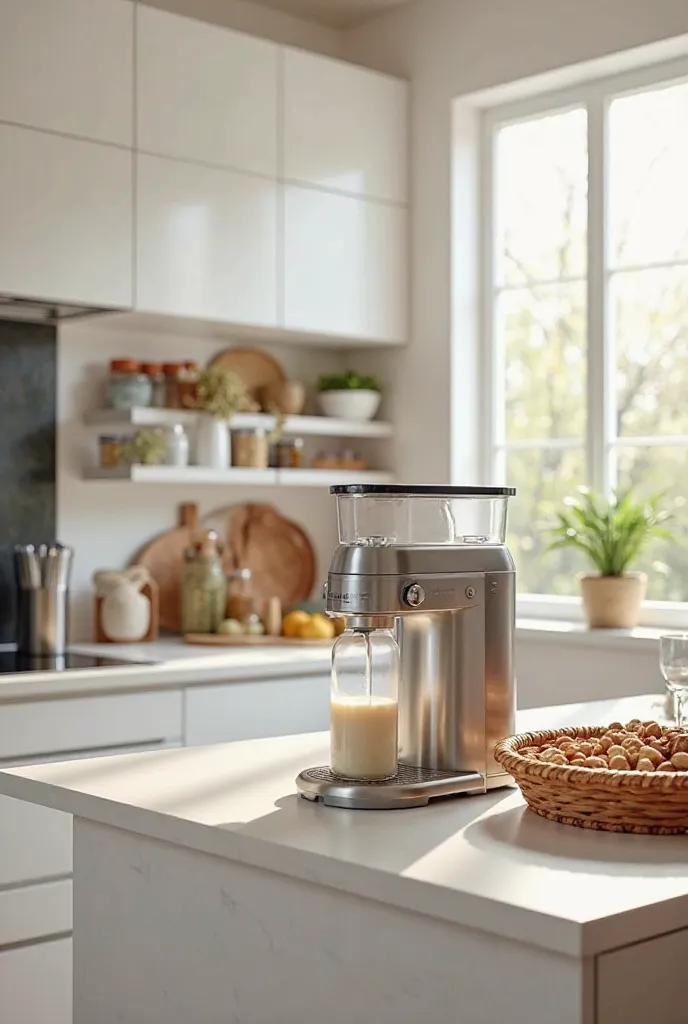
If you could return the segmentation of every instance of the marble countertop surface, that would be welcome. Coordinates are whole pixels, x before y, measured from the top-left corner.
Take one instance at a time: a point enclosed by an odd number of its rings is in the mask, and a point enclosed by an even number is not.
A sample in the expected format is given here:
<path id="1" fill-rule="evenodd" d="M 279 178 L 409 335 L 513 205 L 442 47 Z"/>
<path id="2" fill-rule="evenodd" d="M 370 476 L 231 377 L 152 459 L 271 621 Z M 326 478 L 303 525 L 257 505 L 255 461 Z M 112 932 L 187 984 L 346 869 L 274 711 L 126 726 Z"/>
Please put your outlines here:
<path id="1" fill-rule="evenodd" d="M 244 681 L 329 673 L 331 646 L 305 647 L 292 646 L 216 648 L 185 644 L 180 638 L 170 637 L 153 643 L 133 644 L 111 644 L 79 643 L 71 645 L 70 650 L 75 653 L 114 658 L 134 662 L 130 665 L 79 669 L 67 672 L 39 671 L 0 675 L 0 703 L 127 691 L 146 690 L 239 681 Z"/>
<path id="2" fill-rule="evenodd" d="M 0 792 L 106 824 L 456 923 L 577 956 L 589 955 L 688 926 L 688 837 L 648 837 L 598 832 L 559 825 L 528 812 L 518 790 L 511 789 L 435 803 L 423 808 L 389 811 L 353 811 L 314 805 L 296 796 L 294 778 L 302 768 L 328 762 L 328 734 L 312 734 L 17 768 L 0 773 Z M 518 729 L 663 717 L 663 697 L 656 695 L 519 712 Z"/>

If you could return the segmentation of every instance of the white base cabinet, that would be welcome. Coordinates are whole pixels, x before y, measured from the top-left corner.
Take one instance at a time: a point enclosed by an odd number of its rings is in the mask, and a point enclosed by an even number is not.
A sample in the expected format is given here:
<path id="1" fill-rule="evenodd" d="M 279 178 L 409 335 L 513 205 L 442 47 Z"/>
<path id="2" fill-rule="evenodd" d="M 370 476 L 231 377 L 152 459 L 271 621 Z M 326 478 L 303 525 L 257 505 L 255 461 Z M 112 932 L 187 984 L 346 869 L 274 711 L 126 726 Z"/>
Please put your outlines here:
<path id="1" fill-rule="evenodd" d="M 0 952 L 0 1016 L 4 1024 L 72 1024 L 72 940 L 70 936 Z"/>

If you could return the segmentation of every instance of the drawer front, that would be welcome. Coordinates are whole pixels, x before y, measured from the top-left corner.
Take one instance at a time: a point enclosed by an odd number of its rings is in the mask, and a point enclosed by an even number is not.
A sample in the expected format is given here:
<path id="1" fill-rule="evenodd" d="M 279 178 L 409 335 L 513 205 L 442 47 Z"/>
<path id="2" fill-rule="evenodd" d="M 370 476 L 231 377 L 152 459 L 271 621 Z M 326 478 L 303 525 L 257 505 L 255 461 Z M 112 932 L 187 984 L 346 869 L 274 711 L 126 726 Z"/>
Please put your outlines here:
<path id="1" fill-rule="evenodd" d="M 4 1024 L 72 1024 L 72 938 L 58 940 L 11 950 L 0 951 L 0 1017 Z"/>
<path id="2" fill-rule="evenodd" d="M 597 959 L 597 1024 L 645 1024 L 649 1021 L 660 1021 L 664 1024 L 685 1024 L 688 1015 L 685 979 L 682 968 L 688 959 L 688 928 L 602 955 Z"/>
<path id="3" fill-rule="evenodd" d="M 27 758 L 54 759 L 54 755 L 74 753 L 84 750 L 95 752 L 100 748 L 147 744 L 154 745 L 179 739 L 182 732 L 182 691 L 165 691 L 157 693 L 143 693 L 38 702 L 3 706 L 0 710 L 0 764 Z"/>
<path id="4" fill-rule="evenodd" d="M 239 683 L 224 686 L 191 688 L 187 692 L 185 745 L 196 745 L 317 731 L 329 728 L 329 705 L 330 683 L 329 675 L 312 677 Z"/>
<path id="5" fill-rule="evenodd" d="M 41 807 L 5 796 L 0 796 L 0 888 L 30 880 L 72 874 L 72 816 L 47 808 Z"/>
<path id="6" fill-rule="evenodd" d="M 0 892 L 0 947 L 12 944 L 34 940 L 46 936 L 53 936 L 72 931 L 72 883 L 69 879 L 56 882 L 35 885 Z"/>

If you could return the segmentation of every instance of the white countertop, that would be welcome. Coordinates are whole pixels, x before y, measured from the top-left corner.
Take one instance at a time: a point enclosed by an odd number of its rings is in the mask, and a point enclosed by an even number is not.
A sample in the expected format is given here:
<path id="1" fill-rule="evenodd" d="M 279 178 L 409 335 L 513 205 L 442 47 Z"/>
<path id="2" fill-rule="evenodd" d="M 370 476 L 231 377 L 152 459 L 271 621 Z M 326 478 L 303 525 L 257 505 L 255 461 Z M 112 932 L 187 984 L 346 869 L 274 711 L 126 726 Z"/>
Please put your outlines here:
<path id="1" fill-rule="evenodd" d="M 284 646 L 272 647 L 241 647 L 223 648 L 188 645 L 178 638 L 168 638 L 153 643 L 133 644 L 75 644 L 70 647 L 71 652 L 148 663 L 108 667 L 78 669 L 66 672 L 40 671 L 0 675 L 0 702 L 20 701 L 136 690 L 147 690 L 185 686 L 329 673 L 331 646 L 313 647 Z"/>
<path id="2" fill-rule="evenodd" d="M 481 796 L 435 803 L 425 808 L 391 811 L 351 811 L 310 804 L 296 796 L 294 778 L 303 767 L 328 762 L 327 734 L 314 734 L 26 767 L 0 773 L 0 792 L 123 829 L 320 884 L 435 917 L 574 955 L 590 955 L 688 925 L 688 837 L 647 837 L 588 831 L 551 823 L 527 811 L 518 790 L 504 790 Z M 663 716 L 663 697 L 649 696 L 520 712 L 519 729 Z"/>

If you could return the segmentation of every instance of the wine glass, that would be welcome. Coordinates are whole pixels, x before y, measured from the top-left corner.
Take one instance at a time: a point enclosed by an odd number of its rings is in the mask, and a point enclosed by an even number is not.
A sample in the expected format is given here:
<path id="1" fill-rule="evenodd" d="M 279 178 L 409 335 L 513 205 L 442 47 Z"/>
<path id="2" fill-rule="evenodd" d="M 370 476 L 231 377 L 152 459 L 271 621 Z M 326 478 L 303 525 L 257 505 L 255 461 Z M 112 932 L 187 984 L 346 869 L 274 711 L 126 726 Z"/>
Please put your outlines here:
<path id="1" fill-rule="evenodd" d="M 688 697 L 688 634 L 668 634 L 660 637 L 660 668 L 666 683 L 667 688 L 674 698 L 675 716 L 676 724 L 679 728 L 683 728 L 685 719 L 684 708 L 684 703 Z"/>

